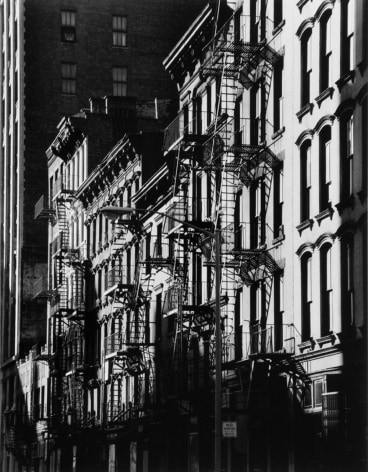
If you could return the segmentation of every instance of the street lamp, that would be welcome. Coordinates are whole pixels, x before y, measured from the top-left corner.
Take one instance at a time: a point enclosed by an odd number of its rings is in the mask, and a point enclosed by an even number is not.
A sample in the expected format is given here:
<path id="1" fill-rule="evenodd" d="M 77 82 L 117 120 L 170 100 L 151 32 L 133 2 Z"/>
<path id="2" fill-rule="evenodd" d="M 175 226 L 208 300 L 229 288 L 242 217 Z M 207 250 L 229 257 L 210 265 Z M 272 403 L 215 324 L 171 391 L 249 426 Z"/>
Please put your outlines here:
<path id="1" fill-rule="evenodd" d="M 218 227 L 212 232 L 187 222 L 184 222 L 177 218 L 163 212 L 147 209 L 127 207 L 105 206 L 100 212 L 109 219 L 114 220 L 122 216 L 136 213 L 161 215 L 192 229 L 203 233 L 209 237 L 215 239 L 215 342 L 216 346 L 215 367 L 215 403 L 214 407 L 215 425 L 215 442 L 214 447 L 215 472 L 221 472 L 221 463 L 222 459 L 221 450 L 222 428 L 221 412 L 222 394 L 222 350 L 221 327 L 220 295 L 221 275 L 221 231 Z"/>

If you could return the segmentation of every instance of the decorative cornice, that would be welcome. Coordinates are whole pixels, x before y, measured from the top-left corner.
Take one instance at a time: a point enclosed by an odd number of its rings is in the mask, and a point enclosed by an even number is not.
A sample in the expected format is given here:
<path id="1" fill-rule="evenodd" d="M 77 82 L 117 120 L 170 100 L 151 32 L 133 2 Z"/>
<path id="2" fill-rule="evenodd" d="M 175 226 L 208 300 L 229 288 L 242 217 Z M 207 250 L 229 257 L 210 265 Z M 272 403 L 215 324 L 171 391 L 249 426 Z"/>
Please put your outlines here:
<path id="1" fill-rule="evenodd" d="M 323 245 L 327 243 L 329 243 L 332 245 L 336 237 L 337 236 L 330 232 L 327 232 L 319 236 L 315 243 L 315 247 L 319 249 L 320 250 Z"/>
<path id="2" fill-rule="evenodd" d="M 307 140 L 313 140 L 314 130 L 310 129 L 306 129 L 308 130 L 305 130 L 300 134 L 295 142 L 296 145 L 300 148 L 303 143 Z"/>
<path id="3" fill-rule="evenodd" d="M 313 28 L 315 21 L 315 17 L 310 17 L 306 19 L 301 23 L 296 32 L 296 34 L 298 37 L 300 39 L 307 29 L 312 28 Z"/>
<path id="4" fill-rule="evenodd" d="M 300 258 L 307 253 L 313 253 L 315 248 L 315 244 L 308 242 L 307 243 L 303 243 L 297 250 L 296 253 L 298 256 Z"/>
<path id="5" fill-rule="evenodd" d="M 314 17 L 316 21 L 320 21 L 322 16 L 328 10 L 332 10 L 334 6 L 335 0 L 326 0 L 322 2 L 318 8 L 314 16 Z"/>
<path id="6" fill-rule="evenodd" d="M 348 112 L 352 112 L 354 110 L 356 102 L 352 97 L 349 97 L 349 98 L 343 101 L 337 108 L 334 114 L 338 119 L 339 120 L 341 119 L 344 114 Z"/>
<path id="7" fill-rule="evenodd" d="M 323 127 L 327 125 L 332 126 L 334 121 L 336 117 L 333 115 L 326 115 L 319 120 L 314 128 L 314 133 L 315 131 L 318 135 L 320 133 L 323 128 Z"/>

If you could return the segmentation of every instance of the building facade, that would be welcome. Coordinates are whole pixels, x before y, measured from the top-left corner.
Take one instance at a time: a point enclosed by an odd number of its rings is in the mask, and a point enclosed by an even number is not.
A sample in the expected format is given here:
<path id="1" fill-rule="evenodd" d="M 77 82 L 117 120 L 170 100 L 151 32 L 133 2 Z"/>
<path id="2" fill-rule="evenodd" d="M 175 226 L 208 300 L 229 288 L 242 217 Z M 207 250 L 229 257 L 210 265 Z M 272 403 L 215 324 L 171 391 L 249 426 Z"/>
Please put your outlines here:
<path id="1" fill-rule="evenodd" d="M 45 2 L 37 0 L 5 1 L 0 2 L 1 24 L 1 87 L 2 91 L 1 114 L 2 143 L 0 176 L 1 184 L 1 270 L 0 274 L 1 298 L 0 308 L 1 340 L 2 412 L 9 412 L 17 402 L 20 382 L 16 362 L 36 344 L 46 342 L 46 305 L 34 297 L 47 277 L 47 225 L 34 221 L 34 205 L 42 191 L 47 192 L 47 163 L 44 157 L 45 151 L 54 137 L 55 124 L 66 114 L 72 114 L 87 105 L 89 96 L 129 96 L 145 102 L 139 106 L 147 108 L 148 97 L 154 103 L 154 98 L 170 100 L 175 96 L 175 87 L 162 69 L 161 61 L 190 22 L 193 14 L 202 7 L 203 1 L 148 1 L 136 15 L 137 7 L 134 2 L 109 1 L 105 3 L 85 1 Z M 5 452 L 6 436 L 2 413 L 0 418 L 2 469 L 9 470 L 18 467 L 12 454 Z M 148 40 L 153 35 L 156 39 L 155 43 Z M 153 10 L 160 16 L 151 15 Z M 156 114 L 162 114 L 158 108 Z"/>
<path id="2" fill-rule="evenodd" d="M 48 220 L 49 256 L 48 285 L 39 293 L 48 300 L 48 334 L 46 347 L 18 367 L 28 373 L 30 359 L 49 366 L 49 378 L 45 395 L 47 421 L 33 420 L 35 468 L 54 472 L 87 470 L 128 471 L 301 471 L 362 471 L 366 469 L 367 385 L 367 296 L 367 192 L 367 6 L 363 0 L 339 0 L 286 2 L 257 0 L 253 2 L 219 2 L 205 7 L 164 60 L 164 68 L 178 88 L 179 113 L 162 135 L 133 121 L 145 108 L 125 100 L 115 108 L 129 110 L 120 137 L 109 133 L 116 128 L 106 112 L 113 105 L 92 100 L 90 110 L 63 120 L 48 152 L 49 199 L 43 199 L 37 213 Z M 28 380 L 23 394 L 34 391 L 35 405 L 42 404 L 42 373 L 32 389 Z M 219 420 L 221 428 L 220 450 L 216 449 Z M 220 234 L 219 247 L 214 236 Z"/>

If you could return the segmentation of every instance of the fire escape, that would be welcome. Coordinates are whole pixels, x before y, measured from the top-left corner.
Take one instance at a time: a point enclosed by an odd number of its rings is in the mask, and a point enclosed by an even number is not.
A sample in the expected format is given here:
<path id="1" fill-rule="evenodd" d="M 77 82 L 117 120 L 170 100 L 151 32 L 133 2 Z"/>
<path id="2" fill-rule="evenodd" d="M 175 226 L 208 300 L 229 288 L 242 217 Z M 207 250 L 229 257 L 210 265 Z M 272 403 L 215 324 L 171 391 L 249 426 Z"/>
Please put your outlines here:
<path id="1" fill-rule="evenodd" d="M 50 262 L 48 287 L 39 292 L 39 296 L 49 299 L 49 353 L 43 356 L 50 366 L 52 401 L 50 412 L 49 424 L 50 430 L 55 432 L 60 429 L 60 424 L 67 424 L 71 426 L 79 426 L 83 421 L 84 414 L 83 393 L 82 387 L 85 379 L 84 343 L 84 317 L 85 313 L 84 292 L 84 280 L 88 265 L 85 247 L 74 248 L 71 240 L 69 228 L 72 205 L 75 200 L 75 177 L 69 173 L 66 165 L 82 142 L 84 136 L 82 132 L 72 126 L 70 122 L 66 120 L 48 151 L 49 157 L 58 156 L 63 162 L 58 177 L 51 188 L 49 202 L 42 197 L 38 203 L 37 216 L 49 220 L 53 235 L 50 247 Z"/>
<path id="2" fill-rule="evenodd" d="M 201 251 L 212 273 L 209 278 L 206 303 L 188 303 L 187 277 L 168 294 L 177 306 L 177 325 L 173 356 L 183 363 L 188 361 L 186 355 L 191 337 L 207 336 L 210 341 L 210 366 L 214 367 L 215 347 L 211 341 L 214 337 L 214 301 L 209 294 L 213 293 L 214 241 L 202 232 L 191 229 L 185 222 L 206 229 L 221 228 L 222 239 L 221 256 L 221 301 L 223 369 L 234 369 L 236 358 L 236 330 L 234 316 L 238 281 L 250 287 L 262 284 L 269 302 L 274 277 L 283 269 L 282 254 L 279 241 L 265 221 L 273 174 L 281 163 L 272 149 L 271 125 L 265 120 L 274 66 L 281 57 L 266 41 L 266 19 L 258 21 L 258 30 L 251 26 L 251 18 L 236 13 L 217 33 L 203 51 L 204 60 L 200 69 L 200 78 L 204 81 L 215 81 L 217 93 L 214 116 L 205 130 L 199 114 L 193 109 L 193 120 L 188 119 L 187 111 L 183 110 L 176 120 L 167 128 L 164 147 L 174 180 L 174 198 L 173 215 L 183 220 L 183 224 L 168 232 L 170 238 L 182 252 L 182 266 L 187 270 L 188 247 Z M 248 407 L 261 383 L 265 384 L 269 369 L 287 375 L 301 392 L 308 379 L 303 367 L 295 358 L 295 340 L 297 336 L 294 326 L 281 326 L 283 342 L 280 347 L 274 338 L 275 334 L 265 321 L 251 325 L 248 333 L 244 333 L 247 339 L 247 357 L 250 361 L 250 376 L 248 383 Z M 194 182 L 196 173 L 205 171 L 211 188 L 210 199 L 211 211 L 205 224 L 200 216 L 188 210 L 195 207 L 196 201 L 191 202 L 188 190 L 189 181 Z M 237 217 L 237 192 L 242 187 L 247 189 L 253 207 L 250 213 L 250 221 L 242 222 Z M 239 99 L 245 87 L 248 91 L 250 104 L 248 117 L 243 116 L 244 110 Z"/>
<path id="3" fill-rule="evenodd" d="M 156 402 L 156 386 L 154 357 L 155 353 L 154 324 L 149 318 L 150 300 L 155 271 L 152 265 L 144 260 L 145 250 L 148 236 L 138 220 L 117 220 L 114 224 L 112 237 L 109 242 L 110 246 L 109 268 L 105 285 L 105 295 L 109 300 L 109 312 L 103 316 L 101 323 L 106 334 L 104 348 L 105 370 L 105 378 L 107 382 L 105 409 L 105 422 L 108 428 L 121 427 L 131 432 L 138 424 L 146 422 L 153 415 Z M 126 237 L 129 231 L 131 240 Z"/>

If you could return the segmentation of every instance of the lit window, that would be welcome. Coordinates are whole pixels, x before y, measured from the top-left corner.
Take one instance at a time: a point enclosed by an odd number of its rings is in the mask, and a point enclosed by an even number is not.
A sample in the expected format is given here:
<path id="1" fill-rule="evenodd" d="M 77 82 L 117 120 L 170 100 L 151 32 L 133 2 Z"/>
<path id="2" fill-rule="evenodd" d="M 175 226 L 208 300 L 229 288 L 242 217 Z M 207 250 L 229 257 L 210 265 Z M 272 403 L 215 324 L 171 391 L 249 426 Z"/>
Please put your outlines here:
<path id="1" fill-rule="evenodd" d="M 301 40 L 301 80 L 302 84 L 301 89 L 301 107 L 310 103 L 310 96 L 312 65 L 312 56 L 311 33 L 310 29 L 304 33 Z"/>
<path id="2" fill-rule="evenodd" d="M 76 42 L 76 11 L 64 10 L 61 13 L 61 41 L 66 42 Z"/>
<path id="3" fill-rule="evenodd" d="M 113 46 L 118 47 L 125 47 L 127 44 L 127 17 L 125 16 L 113 15 L 112 20 L 113 45 Z"/>
<path id="4" fill-rule="evenodd" d="M 301 170 L 301 221 L 304 221 L 310 219 L 311 185 L 311 145 L 310 141 L 306 141 L 303 145 L 301 149 L 301 164 L 300 162 Z"/>
<path id="5" fill-rule="evenodd" d="M 126 96 L 127 90 L 127 68 L 125 67 L 113 67 L 113 95 L 116 96 Z"/>
<path id="6" fill-rule="evenodd" d="M 76 94 L 76 69 L 77 67 L 75 63 L 61 63 L 61 90 L 63 94 Z"/>
<path id="7" fill-rule="evenodd" d="M 320 92 L 324 91 L 330 85 L 331 81 L 331 59 L 332 55 L 331 34 L 331 12 L 327 12 L 321 20 L 321 37 L 320 60 Z"/>

